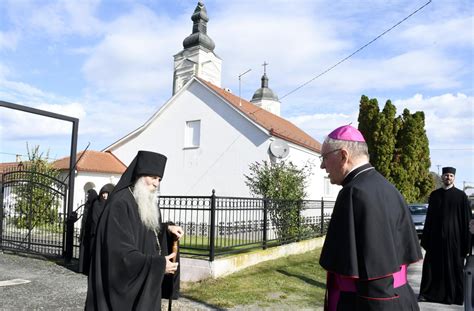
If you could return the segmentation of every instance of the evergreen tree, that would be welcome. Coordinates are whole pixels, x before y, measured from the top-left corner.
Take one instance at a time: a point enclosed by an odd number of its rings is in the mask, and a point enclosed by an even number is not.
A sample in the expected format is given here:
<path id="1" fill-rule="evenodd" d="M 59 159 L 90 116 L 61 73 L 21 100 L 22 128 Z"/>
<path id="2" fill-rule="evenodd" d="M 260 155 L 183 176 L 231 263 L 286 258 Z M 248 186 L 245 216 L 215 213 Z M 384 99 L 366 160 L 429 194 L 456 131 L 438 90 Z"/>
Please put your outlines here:
<path id="1" fill-rule="evenodd" d="M 408 109 L 404 109 L 402 116 L 396 117 L 396 108 L 389 99 L 381 113 L 376 99 L 370 99 L 363 94 L 360 101 L 359 120 L 359 128 L 366 140 L 372 165 L 385 177 L 397 187 L 408 202 L 425 202 L 434 185 L 434 181 L 429 172 L 430 163 L 429 144 L 425 131 L 424 112 L 417 112 L 411 115 Z"/>
<path id="2" fill-rule="evenodd" d="M 429 168 L 431 164 L 429 153 L 429 145 L 425 130 L 424 113 L 419 111 L 411 115 L 409 110 L 405 109 L 402 115 L 397 118 L 397 122 L 400 126 L 397 134 L 396 153 L 395 160 L 392 164 L 392 174 L 394 183 L 408 202 L 418 202 L 425 201 L 427 197 L 434 187 L 434 182 L 429 172 Z"/>
<path id="3" fill-rule="evenodd" d="M 17 177 L 22 176 L 24 182 L 15 186 L 12 191 L 15 195 L 15 208 L 16 214 L 15 223 L 17 227 L 22 228 L 32 229 L 38 226 L 49 225 L 55 224 L 59 221 L 58 217 L 59 209 L 62 203 L 62 198 L 57 192 L 53 180 L 58 177 L 59 173 L 45 158 L 48 158 L 48 153 L 44 156 L 39 150 L 39 146 L 36 146 L 30 150 L 27 143 L 28 162 L 24 165 L 24 171 L 19 171 Z"/>
<path id="4" fill-rule="evenodd" d="M 376 135 L 376 141 L 373 147 L 374 152 L 376 155 L 374 165 L 380 173 L 386 177 L 389 181 L 393 181 L 391 175 L 391 170 L 390 168 L 393 158 L 396 141 L 396 129 L 394 121 L 396 113 L 396 108 L 389 99 L 386 103 L 384 108 L 380 114 L 379 119 L 377 124 L 378 130 L 374 135 Z"/>
<path id="5" fill-rule="evenodd" d="M 358 122 L 359 122 L 358 128 L 364 136 L 368 147 L 370 159 L 372 163 L 377 163 L 377 155 L 374 148 L 376 144 L 378 130 L 379 114 L 380 113 L 378 104 L 377 99 L 370 99 L 366 96 L 362 94 L 360 101 Z"/>

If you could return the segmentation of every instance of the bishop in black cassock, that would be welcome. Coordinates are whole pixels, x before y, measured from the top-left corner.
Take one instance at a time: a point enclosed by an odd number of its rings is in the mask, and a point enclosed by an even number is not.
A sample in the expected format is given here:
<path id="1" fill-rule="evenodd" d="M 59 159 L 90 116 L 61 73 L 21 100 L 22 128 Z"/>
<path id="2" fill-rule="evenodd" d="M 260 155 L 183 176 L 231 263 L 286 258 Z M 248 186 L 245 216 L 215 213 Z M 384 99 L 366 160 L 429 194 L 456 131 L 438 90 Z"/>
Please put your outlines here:
<path id="1" fill-rule="evenodd" d="M 321 148 L 321 168 L 327 170 L 331 183 L 343 186 L 337 197 L 320 258 L 320 264 L 327 272 L 327 277 L 325 309 L 331 311 L 342 310 L 381 311 L 419 310 L 416 297 L 407 280 L 407 268 L 409 264 L 420 260 L 422 256 L 415 229 L 405 201 L 397 189 L 372 167 L 368 161 L 367 145 L 361 133 L 356 129 L 349 125 L 338 128 L 329 134 Z"/>
<path id="2" fill-rule="evenodd" d="M 443 187 L 430 193 L 428 209 L 421 241 L 421 245 L 426 251 L 423 268 L 420 290 L 420 300 L 424 300 L 447 304 L 455 304 L 462 305 L 464 300 L 463 279 L 463 272 L 464 260 L 470 250 L 471 244 L 470 238 L 469 223 L 471 216 L 471 209 L 466 193 L 454 187 L 455 169 L 451 167 L 445 167 L 442 171 Z"/>

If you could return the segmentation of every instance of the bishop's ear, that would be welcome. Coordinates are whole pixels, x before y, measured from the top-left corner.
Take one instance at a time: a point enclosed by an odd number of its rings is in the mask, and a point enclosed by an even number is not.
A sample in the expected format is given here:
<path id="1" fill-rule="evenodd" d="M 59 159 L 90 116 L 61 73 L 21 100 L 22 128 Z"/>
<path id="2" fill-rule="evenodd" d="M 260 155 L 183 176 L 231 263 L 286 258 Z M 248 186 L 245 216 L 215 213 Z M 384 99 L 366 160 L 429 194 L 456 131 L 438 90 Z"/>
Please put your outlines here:
<path id="1" fill-rule="evenodd" d="M 347 149 L 343 148 L 340 150 L 341 160 L 342 160 L 346 162 L 347 161 L 349 157 L 349 153 Z"/>

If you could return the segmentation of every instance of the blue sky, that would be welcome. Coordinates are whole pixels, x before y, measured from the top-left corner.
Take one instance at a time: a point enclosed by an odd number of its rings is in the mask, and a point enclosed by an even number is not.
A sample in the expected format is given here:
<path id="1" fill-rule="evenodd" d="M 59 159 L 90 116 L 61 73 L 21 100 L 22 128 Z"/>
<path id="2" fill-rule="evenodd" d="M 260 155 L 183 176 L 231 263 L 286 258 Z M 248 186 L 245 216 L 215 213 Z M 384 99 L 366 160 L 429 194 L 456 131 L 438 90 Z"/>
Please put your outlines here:
<path id="1" fill-rule="evenodd" d="M 216 44 L 215 52 L 222 60 L 222 85 L 238 95 L 238 75 L 252 68 L 242 79 L 241 96 L 249 100 L 260 84 L 264 61 L 268 62 L 267 72 L 270 87 L 281 98 L 282 115 L 320 141 L 333 128 L 351 122 L 356 126 L 359 101 L 362 94 L 378 99 L 381 110 L 387 99 L 391 99 L 399 115 L 406 107 L 412 112 L 423 110 L 425 114 L 433 172 L 444 166 L 457 166 L 457 186 L 462 187 L 464 181 L 474 183 L 474 62 L 473 57 L 474 37 L 473 4 L 468 0 L 434 1 L 359 53 L 294 93 L 285 95 L 322 72 L 370 41 L 427 2 L 415 0 L 363 0 L 359 1 L 309 0 L 209 0 L 204 2 L 209 15 L 208 34 Z M 70 1 L 24 0 L 0 0 L 0 100 L 6 101 L 80 118 L 78 150 L 83 150 L 90 141 L 92 150 L 101 150 L 141 125 L 170 98 L 172 89 L 173 55 L 182 50 L 182 42 L 192 29 L 191 15 L 197 5 L 197 0 L 92 0 Z M 70 125 L 0 108 L 0 162 L 15 161 L 15 154 L 26 154 L 26 141 L 32 146 L 38 144 L 54 158 L 64 157 L 69 153 Z"/>

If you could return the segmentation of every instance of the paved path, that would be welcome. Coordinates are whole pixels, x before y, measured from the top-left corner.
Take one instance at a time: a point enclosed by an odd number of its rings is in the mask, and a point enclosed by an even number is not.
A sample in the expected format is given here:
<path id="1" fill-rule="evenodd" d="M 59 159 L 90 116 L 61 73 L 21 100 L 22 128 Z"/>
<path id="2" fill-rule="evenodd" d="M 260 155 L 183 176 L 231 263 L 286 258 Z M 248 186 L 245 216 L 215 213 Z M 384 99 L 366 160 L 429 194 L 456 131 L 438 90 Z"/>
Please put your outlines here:
<path id="1" fill-rule="evenodd" d="M 416 295 L 418 295 L 420 286 L 422 272 L 422 268 L 423 260 L 417 263 L 409 266 L 408 273 L 408 280 L 414 291 Z M 445 311 L 454 310 L 464 310 L 464 306 L 452 305 L 439 304 L 435 303 L 421 302 L 419 304 L 421 311 L 433 311 L 437 310 L 441 311 L 441 310 Z"/>
<path id="2" fill-rule="evenodd" d="M 86 276 L 76 273 L 50 261 L 0 252 L 0 311 L 19 310 L 83 310 L 87 287 Z M 183 298 L 173 302 L 173 310 L 197 310 L 218 310 L 220 309 Z M 421 277 L 422 261 L 409 267 L 408 279 L 416 294 L 418 294 Z M 463 310 L 463 306 L 453 306 L 431 303 L 420 303 L 420 309 L 424 311 L 443 310 Z M 230 309 L 234 311 L 253 310 L 294 310 L 289 306 L 278 305 L 266 308 L 243 306 Z M 164 301 L 163 309 L 167 311 L 167 301 Z M 322 309 L 310 309 L 314 311 Z"/>

